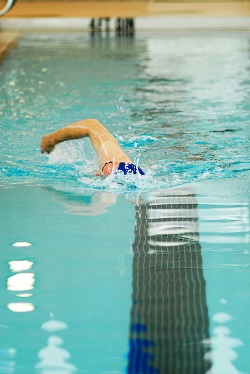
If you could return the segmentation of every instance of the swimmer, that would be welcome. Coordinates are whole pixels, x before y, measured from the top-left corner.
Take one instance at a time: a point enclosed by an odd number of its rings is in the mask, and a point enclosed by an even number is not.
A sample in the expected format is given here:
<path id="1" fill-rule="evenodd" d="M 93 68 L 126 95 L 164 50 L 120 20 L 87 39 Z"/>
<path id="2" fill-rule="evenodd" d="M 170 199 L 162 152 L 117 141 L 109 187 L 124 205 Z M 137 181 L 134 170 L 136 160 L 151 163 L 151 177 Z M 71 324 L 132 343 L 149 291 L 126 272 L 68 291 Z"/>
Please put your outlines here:
<path id="1" fill-rule="evenodd" d="M 95 175 L 106 176 L 114 172 L 120 171 L 124 174 L 138 174 L 145 175 L 141 168 L 134 165 L 129 157 L 124 152 L 112 134 L 96 119 L 85 119 L 78 122 L 76 122 L 43 137 L 41 141 L 41 151 L 47 153 L 52 152 L 56 144 L 69 140 L 82 138 L 88 136 L 90 139 L 92 145 L 99 157 L 100 171 Z"/>

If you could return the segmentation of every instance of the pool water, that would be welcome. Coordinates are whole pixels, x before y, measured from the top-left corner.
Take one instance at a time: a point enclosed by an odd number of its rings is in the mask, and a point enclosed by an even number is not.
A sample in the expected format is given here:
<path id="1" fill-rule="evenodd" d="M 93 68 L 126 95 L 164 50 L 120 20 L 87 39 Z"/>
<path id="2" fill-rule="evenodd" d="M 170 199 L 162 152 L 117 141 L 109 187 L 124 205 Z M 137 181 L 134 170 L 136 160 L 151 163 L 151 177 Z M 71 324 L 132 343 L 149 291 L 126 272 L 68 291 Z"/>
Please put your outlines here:
<path id="1" fill-rule="evenodd" d="M 140 163 L 156 184 L 149 180 L 145 188 L 154 183 L 154 187 L 174 186 L 199 180 L 237 176 L 249 170 L 249 46 L 249 33 L 168 34 L 128 38 L 100 35 L 91 36 L 80 33 L 60 34 L 26 34 L 1 66 L 2 126 L 6 135 L 1 141 L 2 165 L 1 184 L 19 183 L 44 184 L 51 180 L 54 184 L 55 176 L 69 184 L 78 186 L 106 188 L 106 182 L 92 176 L 98 166 L 87 142 L 82 141 L 60 145 L 49 161 L 40 155 L 39 144 L 42 135 L 67 124 L 85 118 L 98 118 L 117 138 L 133 160 Z"/>
<path id="2" fill-rule="evenodd" d="M 250 33 L 201 33 L 137 34 L 132 37 L 101 34 L 43 32 L 24 34 L 0 66 L 1 114 L 0 217 L 1 261 L 0 373 L 133 373 L 220 374 L 249 373 L 249 232 L 249 108 Z M 112 175 L 105 179 L 94 177 L 98 166 L 97 158 L 87 139 L 59 144 L 50 156 L 40 154 L 39 145 L 42 136 L 72 122 L 90 117 L 99 119 L 116 137 L 130 157 L 146 171 L 146 175 L 126 178 Z"/>

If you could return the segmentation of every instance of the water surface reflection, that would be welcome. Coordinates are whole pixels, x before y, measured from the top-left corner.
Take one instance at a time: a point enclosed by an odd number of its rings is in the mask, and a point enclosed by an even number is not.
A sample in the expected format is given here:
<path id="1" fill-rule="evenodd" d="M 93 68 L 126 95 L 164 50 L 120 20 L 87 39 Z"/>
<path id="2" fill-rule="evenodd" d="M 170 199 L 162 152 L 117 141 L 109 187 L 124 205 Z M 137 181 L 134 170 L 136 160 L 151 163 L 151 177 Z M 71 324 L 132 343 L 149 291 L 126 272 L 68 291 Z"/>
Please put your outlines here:
<path id="1" fill-rule="evenodd" d="M 248 249 L 249 210 L 247 201 L 238 197 L 224 198 L 198 194 L 195 189 L 188 187 L 156 191 L 152 193 L 116 193 L 109 191 L 85 190 L 84 195 L 48 189 L 28 188 L 2 190 L 1 200 L 3 217 L 11 217 L 14 224 L 10 227 L 7 219 L 1 220 L 2 253 L 1 272 L 2 296 L 0 328 L 0 368 L 5 365 L 14 373 L 33 373 L 35 368 L 44 374 L 47 369 L 94 373 L 107 372 L 208 374 L 211 370 L 219 374 L 222 367 L 228 368 L 227 374 L 235 372 L 247 372 L 248 331 Z"/>
<path id="2" fill-rule="evenodd" d="M 176 195 L 166 191 L 165 193 L 160 193 L 149 203 L 136 206 L 136 218 L 133 265 L 133 287 L 130 332 L 130 344 L 128 373 L 197 373 L 201 374 L 207 372 L 209 365 L 204 359 L 206 349 L 201 342 L 209 336 L 209 324 L 206 297 L 205 280 L 203 275 L 201 249 L 199 241 L 197 202 L 194 194 L 190 191 L 179 191 Z"/>

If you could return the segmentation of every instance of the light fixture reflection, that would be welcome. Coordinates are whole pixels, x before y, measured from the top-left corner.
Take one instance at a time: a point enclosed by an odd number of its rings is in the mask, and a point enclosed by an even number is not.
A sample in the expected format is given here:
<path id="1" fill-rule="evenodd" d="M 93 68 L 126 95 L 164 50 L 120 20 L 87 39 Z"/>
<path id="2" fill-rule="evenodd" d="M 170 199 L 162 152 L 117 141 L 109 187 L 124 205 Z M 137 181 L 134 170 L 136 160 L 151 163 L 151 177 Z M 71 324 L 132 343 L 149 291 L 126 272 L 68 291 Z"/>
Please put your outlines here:
<path id="1" fill-rule="evenodd" d="M 52 332 L 59 331 L 63 330 L 68 328 L 67 324 L 62 321 L 58 321 L 58 320 L 51 319 L 51 320 L 46 322 L 42 324 L 41 329 Z"/>
<path id="2" fill-rule="evenodd" d="M 34 273 L 19 273 L 8 278 L 7 283 L 7 289 L 11 291 L 22 291 L 29 290 L 33 289 L 33 286 L 35 281 L 34 277 Z"/>
<path id="3" fill-rule="evenodd" d="M 32 244 L 28 242 L 16 242 L 12 244 L 12 246 L 17 247 L 25 247 L 32 246 Z"/>
<path id="4" fill-rule="evenodd" d="M 26 260 L 23 260 L 19 261 L 10 261 L 9 264 L 11 271 L 14 272 L 24 271 L 28 270 L 33 266 L 33 262 Z"/>
<path id="5" fill-rule="evenodd" d="M 32 293 L 21 293 L 23 294 L 18 294 L 15 296 L 19 297 L 24 298 L 33 296 L 32 295 Z"/>
<path id="6" fill-rule="evenodd" d="M 214 327 L 212 334 L 210 338 L 203 341 L 203 343 L 211 349 L 206 352 L 204 358 L 211 362 L 211 368 L 205 374 L 214 373 L 226 373 L 241 374 L 233 363 L 238 357 L 238 353 L 236 351 L 237 348 L 243 346 L 244 344 L 241 340 L 232 336 L 232 332 L 225 324 L 231 321 L 233 317 L 229 314 L 224 312 L 217 312 L 212 316 L 212 320 L 220 325 Z"/>
<path id="7" fill-rule="evenodd" d="M 9 303 L 7 306 L 9 310 L 11 310 L 13 312 L 30 312 L 34 310 L 35 309 L 33 304 L 31 303 Z"/>
<path id="8" fill-rule="evenodd" d="M 48 345 L 44 348 L 40 350 L 38 356 L 40 360 L 35 367 L 41 372 L 45 374 L 46 373 L 57 373 L 72 374 L 76 371 L 78 371 L 75 365 L 66 361 L 71 358 L 70 353 L 65 349 L 61 347 L 64 343 L 62 339 L 57 336 L 53 335 L 48 338 Z"/>

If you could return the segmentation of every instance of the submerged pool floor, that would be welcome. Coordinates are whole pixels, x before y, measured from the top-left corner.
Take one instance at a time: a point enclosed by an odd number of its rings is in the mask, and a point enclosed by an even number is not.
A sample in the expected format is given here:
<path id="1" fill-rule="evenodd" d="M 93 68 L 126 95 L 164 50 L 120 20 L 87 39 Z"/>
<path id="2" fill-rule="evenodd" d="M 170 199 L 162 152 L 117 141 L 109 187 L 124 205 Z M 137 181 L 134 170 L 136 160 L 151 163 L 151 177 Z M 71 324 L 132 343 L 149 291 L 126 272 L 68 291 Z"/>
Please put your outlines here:
<path id="1" fill-rule="evenodd" d="M 0 335 L 0 373 L 28 374 L 33 373 L 88 373 L 232 374 L 249 372 L 249 211 L 249 51 L 250 33 L 179 33 L 125 36 L 76 33 L 37 33 L 24 35 L 0 65 L 1 116 L 0 207 L 1 294 Z M 144 178 L 127 179 L 111 176 L 105 179 L 97 178 L 98 161 L 88 141 L 79 140 L 60 144 L 50 156 L 41 155 L 39 145 L 42 135 L 72 122 L 87 117 L 98 118 L 114 135 L 134 162 L 139 162 L 147 174 Z"/>

